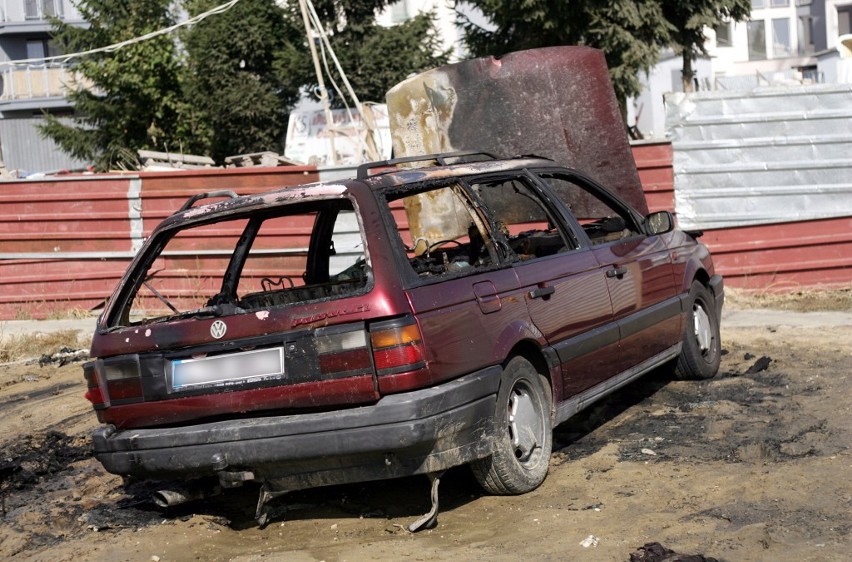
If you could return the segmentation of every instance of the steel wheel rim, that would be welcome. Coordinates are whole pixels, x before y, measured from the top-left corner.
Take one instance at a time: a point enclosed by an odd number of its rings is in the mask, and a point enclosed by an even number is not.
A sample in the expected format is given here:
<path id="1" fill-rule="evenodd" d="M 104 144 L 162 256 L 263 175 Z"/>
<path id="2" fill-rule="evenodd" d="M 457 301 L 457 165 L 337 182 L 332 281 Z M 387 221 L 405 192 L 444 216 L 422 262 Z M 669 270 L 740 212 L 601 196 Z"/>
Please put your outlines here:
<path id="1" fill-rule="evenodd" d="M 695 302 L 693 306 L 693 324 L 694 334 L 701 354 L 706 357 L 712 353 L 713 340 L 714 338 L 712 327 L 712 323 L 709 316 L 701 302 Z"/>
<path id="2" fill-rule="evenodd" d="M 519 384 L 511 390 L 508 405 L 508 426 L 511 443 L 515 457 L 522 466 L 529 467 L 536 465 L 541 456 L 542 447 L 545 441 L 545 429 L 540 410 L 541 406 L 537 401 L 528 386 Z"/>

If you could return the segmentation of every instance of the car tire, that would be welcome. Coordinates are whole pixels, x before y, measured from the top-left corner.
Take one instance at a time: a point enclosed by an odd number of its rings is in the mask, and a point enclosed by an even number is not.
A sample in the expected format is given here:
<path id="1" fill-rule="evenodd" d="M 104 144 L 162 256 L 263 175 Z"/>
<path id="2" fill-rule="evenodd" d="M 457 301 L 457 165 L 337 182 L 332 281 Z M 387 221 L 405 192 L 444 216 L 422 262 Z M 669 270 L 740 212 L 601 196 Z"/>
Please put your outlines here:
<path id="1" fill-rule="evenodd" d="M 690 290 L 687 302 L 688 306 L 683 336 L 682 349 L 676 363 L 674 373 L 676 378 L 684 380 L 697 380 L 713 378 L 719 370 L 721 355 L 721 345 L 719 321 L 716 312 L 715 299 L 709 289 L 698 281 L 694 281 Z"/>
<path id="2" fill-rule="evenodd" d="M 544 480 L 547 474 L 552 448 L 551 394 L 549 382 L 524 357 L 513 357 L 504 368 L 496 401 L 495 426 L 492 436 L 493 453 L 489 456 L 471 463 L 472 472 L 480 484 L 487 492 L 497 495 L 509 495 L 526 493 L 538 487 Z"/>

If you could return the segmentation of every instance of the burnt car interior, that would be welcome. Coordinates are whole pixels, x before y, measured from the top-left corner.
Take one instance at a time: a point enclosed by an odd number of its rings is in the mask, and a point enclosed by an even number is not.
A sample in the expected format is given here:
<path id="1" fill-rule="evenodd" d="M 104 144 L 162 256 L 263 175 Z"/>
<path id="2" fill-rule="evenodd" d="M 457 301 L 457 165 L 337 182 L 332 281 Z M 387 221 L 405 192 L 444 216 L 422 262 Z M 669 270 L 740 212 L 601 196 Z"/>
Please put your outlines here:
<path id="1" fill-rule="evenodd" d="M 163 232 L 144 258 L 144 271 L 121 295 L 123 303 L 108 323 L 111 328 L 183 317 L 215 316 L 354 294 L 364 290 L 370 277 L 363 239 L 352 203 L 348 199 L 338 198 L 289 205 L 267 212 L 241 216 L 226 216 Z M 298 226 L 310 226 L 312 235 L 306 240 L 292 233 Z"/>
<path id="2" fill-rule="evenodd" d="M 425 190 L 406 191 L 402 193 L 387 195 L 387 201 L 393 217 L 393 210 L 404 211 L 407 223 L 396 223 L 400 244 L 414 272 L 421 278 L 450 275 L 462 275 L 494 265 L 498 262 L 496 251 L 481 214 L 465 189 L 458 183 Z"/>
<path id="3" fill-rule="evenodd" d="M 535 258 L 548 256 L 580 247 L 576 240 L 566 235 L 564 229 L 557 226 L 558 221 L 545 206 L 526 178 L 520 177 L 512 177 L 478 182 L 472 185 L 472 189 L 483 202 L 492 216 L 497 238 L 505 240 L 504 244 L 509 250 L 507 257 L 510 261 L 517 259 L 523 261 Z"/>
<path id="4" fill-rule="evenodd" d="M 602 189 L 596 189 L 592 193 L 592 188 L 575 178 L 559 173 L 541 173 L 540 177 L 555 193 L 561 201 L 567 205 L 569 210 L 578 222 L 593 245 L 605 244 L 640 234 L 642 231 L 632 213 Z"/>

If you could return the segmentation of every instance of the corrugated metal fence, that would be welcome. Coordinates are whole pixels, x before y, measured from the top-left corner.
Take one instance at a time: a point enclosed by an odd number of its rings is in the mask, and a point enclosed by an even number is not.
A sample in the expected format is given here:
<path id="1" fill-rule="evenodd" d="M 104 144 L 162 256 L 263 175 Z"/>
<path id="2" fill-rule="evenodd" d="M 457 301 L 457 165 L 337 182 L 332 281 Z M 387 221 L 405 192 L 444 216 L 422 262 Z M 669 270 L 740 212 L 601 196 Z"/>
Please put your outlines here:
<path id="1" fill-rule="evenodd" d="M 159 222 L 180 207 L 188 197 L 198 192 L 231 188 L 241 194 L 255 193 L 278 187 L 354 176 L 355 169 L 321 170 L 311 167 L 283 167 L 83 176 L 0 183 L 0 319 L 59 316 L 97 308 L 111 292 L 144 239 Z M 718 271 L 725 275 L 730 286 L 769 288 L 821 285 L 852 286 L 852 217 L 773 225 L 757 225 L 706 230 L 703 240 L 712 248 Z M 639 143 L 632 148 L 651 211 L 674 208 L 675 181 L 672 166 L 672 146 L 668 143 Z"/>
<path id="2" fill-rule="evenodd" d="M 830 85 L 760 88 L 747 92 L 707 92 L 668 95 L 667 128 L 672 136 L 676 209 L 681 227 L 707 231 L 704 241 L 710 245 L 718 267 L 727 277 L 730 285 L 756 289 L 787 290 L 799 287 L 852 287 L 852 85 Z"/>
<path id="3" fill-rule="evenodd" d="M 61 316 L 70 312 L 97 308 L 112 291 L 145 238 L 160 221 L 175 211 L 191 196 L 199 192 L 231 188 L 241 194 L 257 193 L 280 187 L 303 184 L 318 180 L 318 173 L 314 167 L 287 167 L 283 168 L 208 170 L 53 178 L 40 180 L 0 182 L 0 319 Z"/>
<path id="4" fill-rule="evenodd" d="M 69 156 L 62 152 L 52 140 L 42 138 L 37 128 L 38 125 L 44 123 L 44 118 L 40 116 L 26 116 L 0 119 L 0 147 L 2 151 L 3 163 L 8 170 L 16 170 L 24 172 L 75 169 L 82 169 L 86 164 Z"/>

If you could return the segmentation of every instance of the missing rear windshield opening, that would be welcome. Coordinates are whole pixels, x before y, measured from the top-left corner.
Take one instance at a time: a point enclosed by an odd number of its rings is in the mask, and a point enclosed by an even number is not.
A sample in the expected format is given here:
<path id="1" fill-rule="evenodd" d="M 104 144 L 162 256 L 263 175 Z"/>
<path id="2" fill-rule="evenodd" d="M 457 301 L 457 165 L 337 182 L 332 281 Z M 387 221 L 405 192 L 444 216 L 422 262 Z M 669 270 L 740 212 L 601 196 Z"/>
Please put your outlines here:
<path id="1" fill-rule="evenodd" d="M 247 312 L 308 301 L 348 296 L 365 291 L 369 279 L 364 240 L 351 200 L 345 199 L 327 199 L 308 203 L 293 204 L 267 212 L 225 217 L 220 220 L 192 225 L 159 234 L 146 250 L 148 254 L 133 273 L 134 283 L 121 298 L 122 305 L 115 310 L 109 322 L 110 328 L 195 316 L 209 316 Z"/>

